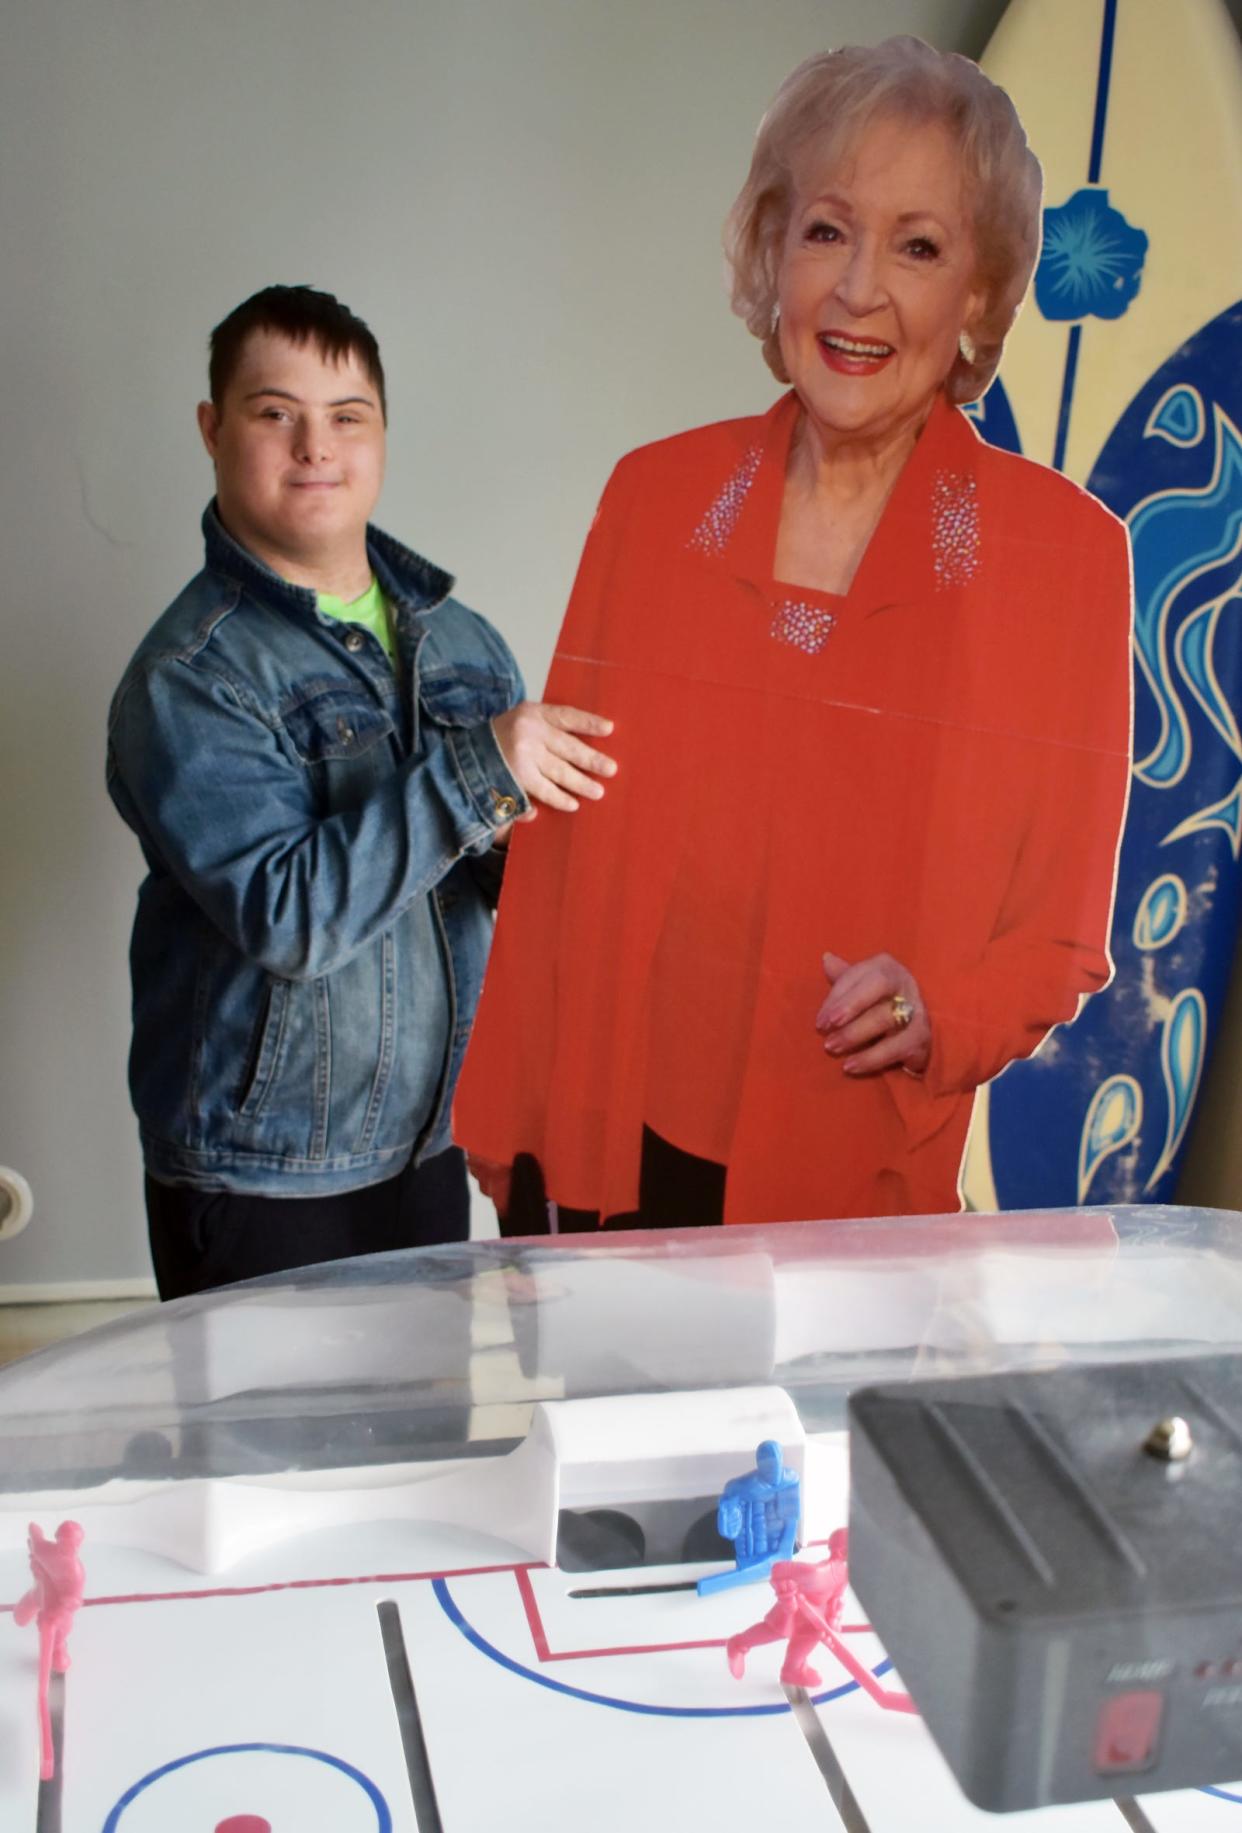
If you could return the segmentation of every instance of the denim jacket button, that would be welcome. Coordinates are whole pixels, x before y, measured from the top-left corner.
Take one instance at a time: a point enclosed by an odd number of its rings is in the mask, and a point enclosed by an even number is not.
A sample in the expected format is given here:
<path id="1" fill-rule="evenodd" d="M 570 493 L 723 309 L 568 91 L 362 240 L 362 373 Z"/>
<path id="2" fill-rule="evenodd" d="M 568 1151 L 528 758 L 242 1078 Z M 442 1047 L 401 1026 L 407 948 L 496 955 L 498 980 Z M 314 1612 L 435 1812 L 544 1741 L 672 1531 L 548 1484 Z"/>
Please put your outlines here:
<path id="1" fill-rule="evenodd" d="M 348 723 L 344 717 L 337 717 L 337 733 L 340 740 L 343 744 L 351 744 L 356 736 L 354 730 Z"/>
<path id="2" fill-rule="evenodd" d="M 512 796 L 493 788 L 491 792 L 492 798 L 494 815 L 498 821 L 509 821 L 515 818 L 518 812 L 518 801 Z"/>
<path id="3" fill-rule="evenodd" d="M 347 650 L 354 654 L 360 651 L 365 641 L 364 633 L 355 628 L 349 630 L 344 639 Z"/>

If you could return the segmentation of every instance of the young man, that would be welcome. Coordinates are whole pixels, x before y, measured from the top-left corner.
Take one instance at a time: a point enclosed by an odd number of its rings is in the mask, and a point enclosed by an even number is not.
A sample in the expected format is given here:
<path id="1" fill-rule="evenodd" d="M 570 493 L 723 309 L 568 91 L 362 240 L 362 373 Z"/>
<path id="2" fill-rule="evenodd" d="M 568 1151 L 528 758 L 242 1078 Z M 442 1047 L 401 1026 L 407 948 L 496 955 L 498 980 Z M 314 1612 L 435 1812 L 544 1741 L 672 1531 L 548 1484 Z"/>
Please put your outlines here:
<path id="1" fill-rule="evenodd" d="M 368 523 L 384 477 L 386 406 L 380 353 L 368 327 L 331 296 L 305 287 L 269 287 L 241 305 L 211 334 L 210 397 L 197 411 L 218 491 L 203 518 L 206 566 L 159 619 L 128 666 L 110 710 L 108 777 L 113 802 L 139 839 L 147 866 L 131 944 L 134 1026 L 129 1079 L 143 1142 L 151 1249 L 163 1298 L 322 1259 L 466 1237 L 469 1201 L 462 1155 L 448 1143 L 450 1099 L 480 990 L 508 827 L 540 803 L 571 812 L 614 767 L 583 738 L 607 734 L 609 722 L 572 709 L 525 704 L 517 665 L 497 632 L 451 597 L 452 578 Z"/>

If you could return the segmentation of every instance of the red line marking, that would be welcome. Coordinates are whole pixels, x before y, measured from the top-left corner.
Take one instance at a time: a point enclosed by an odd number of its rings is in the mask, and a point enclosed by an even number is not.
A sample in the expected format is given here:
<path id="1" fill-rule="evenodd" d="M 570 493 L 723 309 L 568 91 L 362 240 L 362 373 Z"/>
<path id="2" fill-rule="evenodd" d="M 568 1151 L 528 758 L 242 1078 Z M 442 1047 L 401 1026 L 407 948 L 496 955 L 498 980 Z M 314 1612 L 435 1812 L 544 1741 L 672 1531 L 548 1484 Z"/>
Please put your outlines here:
<path id="1" fill-rule="evenodd" d="M 550 1652 L 544 1659 L 552 1661 L 634 1655 L 726 1647 L 725 1639 L 671 1642 L 655 1644 L 602 1647 Z"/>
<path id="2" fill-rule="evenodd" d="M 512 1572 L 518 1569 L 511 1563 L 409 1572 L 277 1581 L 253 1586 L 223 1587 L 178 1591 L 97 1596 L 83 1599 L 83 1606 L 105 1606 L 201 1600 L 228 1597 L 241 1597 L 293 1590 L 386 1584 L 400 1584 L 430 1580 Z M 0 1604 L 0 1613 L 10 1613 L 15 1606 Z"/>
<path id="3" fill-rule="evenodd" d="M 252 1586 L 216 1587 L 179 1591 L 109 1595 L 83 1598 L 84 1608 L 244 1597 L 307 1589 L 338 1588 L 361 1585 L 395 1585 L 442 1579 L 514 1573 L 535 1654 L 541 1663 L 569 1660 L 683 1651 L 725 1647 L 724 1638 L 631 1645 L 603 1646 L 555 1651 L 550 1648 L 530 1573 L 535 1570 L 549 1570 L 539 1561 L 405 1572 L 278 1581 Z M 905 1696 L 889 1694 L 878 1687 L 868 1672 L 866 1682 L 848 1654 L 841 1650 L 840 1659 L 864 1686 L 891 1709 L 914 1710 L 913 1706 L 895 1704 Z M 861 1633 L 869 1629 L 869 1625 L 842 1625 L 843 1633 Z M 0 1603 L 0 1614 L 12 1614 L 15 1605 Z"/>
<path id="4" fill-rule="evenodd" d="M 529 1574 L 534 1570 L 549 1570 L 546 1566 L 531 1563 L 504 1569 L 513 1570 L 535 1654 L 540 1663 L 568 1660 L 683 1651 L 726 1647 L 726 1638 L 664 1642 L 656 1644 L 603 1646 L 553 1651 L 549 1644 L 538 1599 Z M 846 1651 L 842 1650 L 839 1658 L 855 1678 L 866 1672 L 866 1681 L 859 1680 L 875 1698 L 882 1696 L 891 1709 L 914 1710 L 913 1706 L 896 1705 L 892 1703 L 909 1696 L 889 1694 L 878 1687 L 868 1670 L 862 1669 Z M 843 1633 L 858 1633 L 869 1630 L 869 1624 L 843 1626 Z"/>
<path id="5" fill-rule="evenodd" d="M 535 1653 L 541 1663 L 566 1660 L 718 1647 L 725 1646 L 723 1639 L 611 1647 L 594 1647 L 553 1652 L 549 1646 L 538 1601 L 529 1574 L 535 1567 L 527 1565 L 513 1568 Z"/>
<path id="6" fill-rule="evenodd" d="M 528 1566 L 515 1568 L 515 1577 L 535 1652 L 540 1662 L 547 1662 L 552 1657 L 543 1627 L 541 1615 L 530 1579 Z"/>
<path id="7" fill-rule="evenodd" d="M 547 1660 L 552 1661 L 634 1655 L 726 1647 L 723 1639 L 673 1642 L 656 1644 L 592 1648 L 549 1653 Z"/>

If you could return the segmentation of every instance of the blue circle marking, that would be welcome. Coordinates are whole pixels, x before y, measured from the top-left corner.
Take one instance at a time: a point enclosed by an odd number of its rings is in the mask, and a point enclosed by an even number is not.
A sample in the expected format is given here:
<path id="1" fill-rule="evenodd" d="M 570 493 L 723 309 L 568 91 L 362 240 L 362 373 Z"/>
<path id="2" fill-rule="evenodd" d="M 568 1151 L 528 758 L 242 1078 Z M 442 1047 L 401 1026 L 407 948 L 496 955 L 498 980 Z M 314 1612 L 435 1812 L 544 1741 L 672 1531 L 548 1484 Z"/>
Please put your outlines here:
<path id="1" fill-rule="evenodd" d="M 443 1578 L 432 1581 L 433 1592 L 446 1616 L 474 1647 L 503 1668 L 542 1687 L 585 1702 L 644 1715 L 689 1718 L 730 1718 L 740 1716 L 772 1716 L 791 1712 L 789 1703 L 727 1707 L 666 1706 L 614 1697 L 566 1684 L 525 1666 L 496 1648 L 466 1619 Z M 817 1705 L 837 1699 L 859 1690 L 858 1682 L 851 1680 L 842 1685 L 813 1696 L 813 1703 Z M 887 1657 L 871 1671 L 877 1678 L 891 1669 L 892 1662 Z"/>
<path id="2" fill-rule="evenodd" d="M 144 1791 L 168 1774 L 207 1759 L 244 1753 L 272 1753 L 317 1761 L 340 1772 L 358 1784 L 376 1811 L 376 1833 L 392 1833 L 392 1816 L 382 1793 L 368 1777 L 347 1762 L 328 1753 L 310 1748 L 259 1742 L 207 1748 L 173 1760 L 148 1773 L 126 1791 L 110 1812 L 101 1833 L 117 1833 L 122 1814 Z"/>

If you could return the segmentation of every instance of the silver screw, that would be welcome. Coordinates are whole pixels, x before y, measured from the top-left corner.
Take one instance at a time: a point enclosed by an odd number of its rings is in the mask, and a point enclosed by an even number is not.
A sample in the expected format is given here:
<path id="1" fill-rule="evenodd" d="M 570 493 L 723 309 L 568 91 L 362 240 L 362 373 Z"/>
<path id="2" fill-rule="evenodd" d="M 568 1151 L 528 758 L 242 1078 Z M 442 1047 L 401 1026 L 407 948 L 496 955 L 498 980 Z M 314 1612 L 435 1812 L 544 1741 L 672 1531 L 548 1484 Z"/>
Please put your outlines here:
<path id="1" fill-rule="evenodd" d="M 1193 1440 L 1187 1420 L 1179 1416 L 1169 1416 L 1157 1422 L 1150 1432 L 1143 1446 L 1144 1451 L 1151 1456 L 1167 1462 L 1180 1462 L 1188 1458 L 1193 1448 Z"/>

